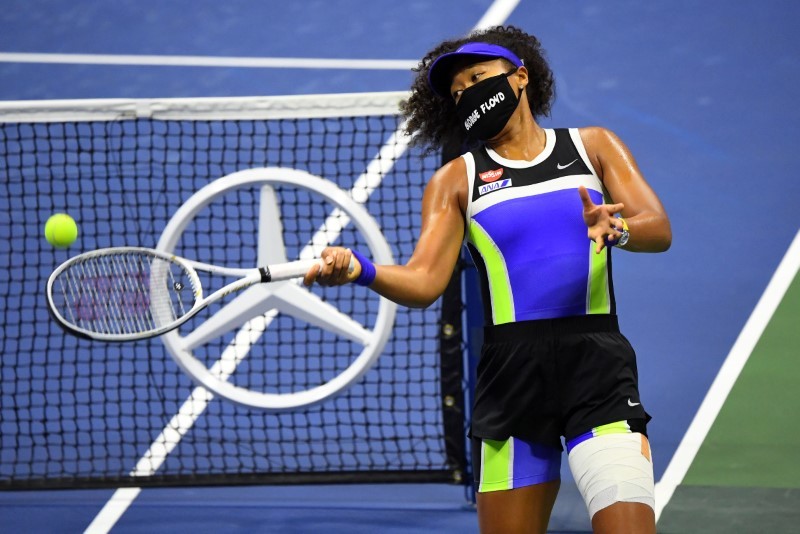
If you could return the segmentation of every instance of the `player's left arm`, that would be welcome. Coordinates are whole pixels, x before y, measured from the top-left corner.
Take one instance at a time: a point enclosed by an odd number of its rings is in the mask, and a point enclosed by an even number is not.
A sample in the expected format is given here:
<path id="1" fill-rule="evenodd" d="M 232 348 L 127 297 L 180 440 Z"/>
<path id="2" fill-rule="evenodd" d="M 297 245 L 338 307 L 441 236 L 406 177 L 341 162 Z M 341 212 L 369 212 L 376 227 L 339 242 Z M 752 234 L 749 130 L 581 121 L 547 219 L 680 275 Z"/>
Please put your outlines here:
<path id="1" fill-rule="evenodd" d="M 622 204 L 620 214 L 625 219 L 631 236 L 623 249 L 638 252 L 662 252 L 670 248 L 672 237 L 671 226 L 666 212 L 659 198 L 644 178 L 635 160 L 627 146 L 612 132 L 604 128 L 596 127 L 580 128 L 580 134 L 590 160 L 614 203 Z"/>

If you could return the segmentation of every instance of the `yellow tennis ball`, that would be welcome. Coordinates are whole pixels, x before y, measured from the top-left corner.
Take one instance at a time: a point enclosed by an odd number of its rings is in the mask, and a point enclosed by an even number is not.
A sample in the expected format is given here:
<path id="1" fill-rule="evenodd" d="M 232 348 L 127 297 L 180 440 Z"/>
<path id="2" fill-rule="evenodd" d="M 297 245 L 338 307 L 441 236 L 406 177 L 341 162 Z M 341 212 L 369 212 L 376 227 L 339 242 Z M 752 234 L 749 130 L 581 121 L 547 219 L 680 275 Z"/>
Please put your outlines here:
<path id="1" fill-rule="evenodd" d="M 45 236 L 47 241 L 52 245 L 59 248 L 65 248 L 71 245 L 76 239 L 78 235 L 78 228 L 76 223 L 72 217 L 64 213 L 58 213 L 51 216 L 47 221 L 45 225 Z"/>

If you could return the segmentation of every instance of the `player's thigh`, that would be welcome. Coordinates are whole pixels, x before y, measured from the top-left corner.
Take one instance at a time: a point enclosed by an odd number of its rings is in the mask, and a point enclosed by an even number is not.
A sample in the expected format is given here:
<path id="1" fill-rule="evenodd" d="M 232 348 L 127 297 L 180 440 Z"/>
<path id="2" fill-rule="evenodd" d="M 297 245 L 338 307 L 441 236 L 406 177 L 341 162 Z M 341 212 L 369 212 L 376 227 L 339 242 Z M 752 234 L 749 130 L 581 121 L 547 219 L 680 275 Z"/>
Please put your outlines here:
<path id="1" fill-rule="evenodd" d="M 560 480 L 553 480 L 548 482 L 507 490 L 477 493 L 478 519 L 481 534 L 545 534 L 550 516 L 560 485 Z"/>
<path id="2" fill-rule="evenodd" d="M 562 450 L 558 448 L 513 437 L 503 440 L 482 439 L 473 437 L 473 466 L 476 484 L 479 521 L 482 533 L 501 533 L 505 534 L 545 532 L 549 518 L 559 487 Z"/>
<path id="3" fill-rule="evenodd" d="M 649 442 L 642 433 L 620 433 L 602 434 L 585 440 L 572 447 L 569 453 L 570 468 L 589 512 L 595 533 L 648 533 L 655 532 L 655 514 L 654 479 Z"/>

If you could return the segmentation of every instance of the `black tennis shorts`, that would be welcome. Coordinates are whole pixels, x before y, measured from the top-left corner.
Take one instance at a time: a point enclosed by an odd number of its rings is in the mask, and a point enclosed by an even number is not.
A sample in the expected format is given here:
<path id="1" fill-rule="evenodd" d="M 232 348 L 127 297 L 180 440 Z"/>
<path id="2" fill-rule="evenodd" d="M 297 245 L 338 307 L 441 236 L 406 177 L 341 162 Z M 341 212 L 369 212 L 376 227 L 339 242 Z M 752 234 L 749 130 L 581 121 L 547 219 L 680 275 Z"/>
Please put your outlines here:
<path id="1" fill-rule="evenodd" d="M 638 419 L 647 422 L 650 418 L 640 401 L 635 351 L 620 332 L 616 315 L 587 315 L 546 320 L 527 321 L 489 326 L 484 329 L 484 343 L 477 371 L 477 381 L 471 428 L 471 437 L 505 441 L 509 436 L 561 448 L 561 435 L 569 440 L 601 425 L 623 420 Z"/>

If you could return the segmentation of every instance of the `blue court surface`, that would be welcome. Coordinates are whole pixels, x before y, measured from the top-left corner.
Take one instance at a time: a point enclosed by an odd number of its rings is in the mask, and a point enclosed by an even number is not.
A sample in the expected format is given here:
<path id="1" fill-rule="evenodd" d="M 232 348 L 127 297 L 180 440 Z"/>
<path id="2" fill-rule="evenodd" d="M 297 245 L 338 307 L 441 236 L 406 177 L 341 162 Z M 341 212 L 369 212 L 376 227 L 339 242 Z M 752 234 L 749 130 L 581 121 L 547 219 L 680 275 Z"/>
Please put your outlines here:
<path id="1" fill-rule="evenodd" d="M 540 37 L 557 77 L 555 108 L 544 126 L 604 126 L 616 132 L 631 149 L 645 175 L 666 206 L 673 226 L 673 247 L 663 255 L 615 254 L 615 288 L 621 326 L 638 353 L 641 397 L 653 419 L 649 427 L 657 479 L 661 480 L 718 372 L 800 228 L 800 183 L 793 169 L 800 128 L 800 55 L 796 21 L 800 19 L 800 3 L 788 0 L 726 2 L 599 0 L 582 2 L 461 0 L 256 2 L 252 1 L 35 1 L 5 0 L 0 11 L 0 100 L 287 95 L 407 90 L 413 76 L 407 69 L 442 39 L 468 33 L 482 18 L 516 25 Z M 438 485 L 342 486 L 145 489 L 117 522 L 113 532 L 477 532 L 477 522 L 461 487 Z M 112 495 L 111 489 L 0 493 L 0 532 L 79 532 L 85 529 Z M 582 532 L 589 528 L 584 509 L 567 472 L 552 523 L 553 532 Z M 270 57 L 317 60 L 298 66 L 269 63 Z M 177 57 L 204 58 L 173 65 L 163 58 Z M 237 67 L 241 59 L 264 60 Z M 337 66 L 326 60 L 348 60 Z"/>

